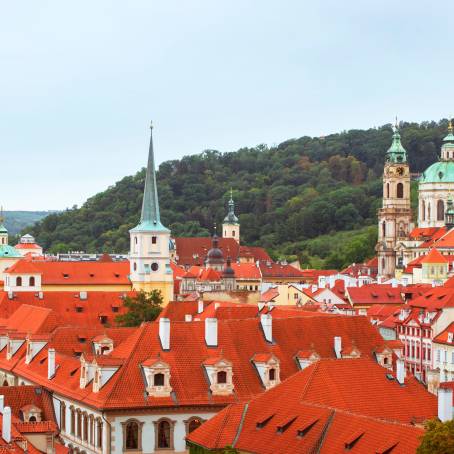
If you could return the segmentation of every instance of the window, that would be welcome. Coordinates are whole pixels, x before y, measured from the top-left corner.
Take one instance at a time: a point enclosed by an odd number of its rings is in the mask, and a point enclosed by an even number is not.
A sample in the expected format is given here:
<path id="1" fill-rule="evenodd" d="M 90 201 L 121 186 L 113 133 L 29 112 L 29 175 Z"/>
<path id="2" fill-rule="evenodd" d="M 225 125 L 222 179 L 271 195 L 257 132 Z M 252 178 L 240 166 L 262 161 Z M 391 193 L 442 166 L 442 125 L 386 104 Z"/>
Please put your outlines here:
<path id="1" fill-rule="evenodd" d="M 404 190 L 403 183 L 398 183 L 397 186 L 396 190 L 397 198 L 403 198 L 404 196 Z"/>
<path id="2" fill-rule="evenodd" d="M 29 281 L 29 285 L 30 287 L 34 287 L 35 285 L 35 277 L 30 277 Z"/>
<path id="3" fill-rule="evenodd" d="M 274 381 L 276 378 L 276 370 L 273 368 L 272 367 L 269 371 L 269 379 L 270 381 Z"/>
<path id="4" fill-rule="evenodd" d="M 66 406 L 64 402 L 61 402 L 60 411 L 60 428 L 62 431 L 66 431 Z"/>
<path id="5" fill-rule="evenodd" d="M 30 416 L 28 420 L 28 422 L 36 422 L 37 420 L 35 416 Z"/>
<path id="6" fill-rule="evenodd" d="M 443 221 L 444 219 L 444 204 L 443 200 L 438 200 L 437 205 L 437 220 L 439 221 Z"/>
<path id="7" fill-rule="evenodd" d="M 83 419 L 83 432 L 82 437 L 84 441 L 87 441 L 88 439 L 88 415 L 85 413 L 84 412 Z"/>
<path id="8" fill-rule="evenodd" d="M 136 271 L 137 271 L 137 265 L 135 261 L 133 264 L 133 270 Z"/>
<path id="9" fill-rule="evenodd" d="M 200 427 L 203 421 L 199 418 L 197 416 L 186 421 L 187 429 L 187 434 L 191 433 L 193 431 L 199 427 Z"/>
<path id="10" fill-rule="evenodd" d="M 155 262 L 151 264 L 151 267 L 152 271 L 156 272 L 157 271 L 159 267 L 158 263 Z"/>
<path id="11" fill-rule="evenodd" d="M 96 441 L 97 441 L 96 445 L 98 448 L 102 448 L 102 438 L 103 424 L 100 419 L 97 419 L 96 426 L 96 434 L 97 438 Z"/>
<path id="12" fill-rule="evenodd" d="M 152 244 L 157 244 L 157 238 L 158 237 L 154 236 L 152 238 Z"/>
<path id="13" fill-rule="evenodd" d="M 134 243 L 137 245 L 138 242 L 137 237 L 134 237 Z"/>
<path id="14" fill-rule="evenodd" d="M 157 439 L 158 437 L 157 444 L 157 448 L 165 448 L 172 449 L 171 442 L 171 426 L 168 420 L 161 420 L 158 424 Z"/>
<path id="15" fill-rule="evenodd" d="M 438 349 L 437 348 L 436 357 L 437 362 L 440 362 L 441 360 L 441 351 Z"/>
<path id="16" fill-rule="evenodd" d="M 142 450 L 142 429 L 143 423 L 139 421 L 135 420 L 130 420 L 122 423 L 123 429 L 123 450 Z"/>
<path id="17" fill-rule="evenodd" d="M 20 276 L 16 278 L 16 285 L 17 287 L 21 287 L 22 285 L 22 276 L 21 278 Z"/>
<path id="18" fill-rule="evenodd" d="M 389 189 L 390 187 L 388 182 L 386 185 L 386 198 L 389 198 Z"/>
<path id="19" fill-rule="evenodd" d="M 80 410 L 77 410 L 77 437 L 80 438 L 81 438 L 82 432 L 82 416 Z"/>
<path id="20" fill-rule="evenodd" d="M 71 416 L 70 427 L 70 431 L 72 435 L 75 435 L 75 411 L 73 407 L 71 407 L 70 410 Z"/>
<path id="21" fill-rule="evenodd" d="M 154 386 L 164 386 L 164 374 L 160 373 L 158 373 L 154 375 L 154 379 L 153 380 Z"/>
<path id="22" fill-rule="evenodd" d="M 227 382 L 227 372 L 223 371 L 219 371 L 217 374 L 217 383 L 220 384 L 226 384 Z"/>
<path id="23" fill-rule="evenodd" d="M 425 203 L 423 200 L 421 203 L 421 220 L 424 221 L 425 219 Z"/>
<path id="24" fill-rule="evenodd" d="M 383 221 L 382 226 L 382 236 L 385 237 L 386 235 L 386 223 L 387 222 Z"/>

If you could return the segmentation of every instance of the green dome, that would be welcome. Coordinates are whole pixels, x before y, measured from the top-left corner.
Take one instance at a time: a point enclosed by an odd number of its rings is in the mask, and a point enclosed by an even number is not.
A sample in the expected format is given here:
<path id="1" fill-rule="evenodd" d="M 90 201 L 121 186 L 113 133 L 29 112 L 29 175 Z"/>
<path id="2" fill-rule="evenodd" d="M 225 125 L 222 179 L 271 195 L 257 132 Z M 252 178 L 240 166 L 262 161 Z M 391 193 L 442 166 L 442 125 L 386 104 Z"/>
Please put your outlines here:
<path id="1" fill-rule="evenodd" d="M 438 183 L 442 182 L 449 183 L 454 183 L 454 161 L 440 161 L 433 164 L 424 171 L 420 179 L 420 183 Z"/>
<path id="2" fill-rule="evenodd" d="M 8 233 L 8 231 L 5 226 L 1 223 L 0 224 L 0 233 Z"/>

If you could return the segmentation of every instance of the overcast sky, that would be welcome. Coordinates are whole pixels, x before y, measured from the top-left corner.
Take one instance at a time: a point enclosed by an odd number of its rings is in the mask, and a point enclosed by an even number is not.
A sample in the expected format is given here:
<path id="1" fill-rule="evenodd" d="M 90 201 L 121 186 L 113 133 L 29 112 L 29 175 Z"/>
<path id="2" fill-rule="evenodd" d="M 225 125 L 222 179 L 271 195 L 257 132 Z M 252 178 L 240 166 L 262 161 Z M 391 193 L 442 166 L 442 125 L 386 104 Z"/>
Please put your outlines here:
<path id="1" fill-rule="evenodd" d="M 450 3 L 446 2 L 402 1 L 209 0 L 53 1 L 0 1 L 0 151 L 1 155 L 0 202 L 7 210 L 63 209 L 82 202 L 126 175 L 134 173 L 146 164 L 150 119 L 154 122 L 155 153 L 159 162 L 210 149 L 228 151 L 261 143 L 274 144 L 293 137 L 327 134 L 353 128 L 366 128 L 388 123 L 397 115 L 405 121 L 437 120 L 454 113 L 452 75 L 454 67 Z"/>

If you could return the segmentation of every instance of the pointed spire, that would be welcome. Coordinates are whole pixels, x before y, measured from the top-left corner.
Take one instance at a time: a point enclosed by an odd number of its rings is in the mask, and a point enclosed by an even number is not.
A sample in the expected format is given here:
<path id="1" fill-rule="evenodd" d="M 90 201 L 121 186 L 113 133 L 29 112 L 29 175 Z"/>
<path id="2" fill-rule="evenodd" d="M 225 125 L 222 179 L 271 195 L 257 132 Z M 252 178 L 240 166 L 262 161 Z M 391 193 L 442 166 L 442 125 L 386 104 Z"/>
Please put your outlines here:
<path id="1" fill-rule="evenodd" d="M 452 122 L 452 121 L 451 117 L 448 122 L 448 132 L 447 136 L 444 137 L 443 142 L 454 142 L 454 130 Z"/>
<path id="2" fill-rule="evenodd" d="M 224 223 L 235 224 L 237 224 L 239 221 L 236 215 L 235 214 L 235 204 L 233 198 L 233 190 L 231 187 L 230 192 L 230 199 L 228 203 L 228 213 L 226 217 L 224 219 Z"/>
<path id="3" fill-rule="evenodd" d="M 148 160 L 146 172 L 144 192 L 142 206 L 141 217 L 140 224 L 133 230 L 152 231 L 168 231 L 162 224 L 160 218 L 160 214 L 156 176 L 154 155 L 152 130 L 154 125 L 150 124 L 150 140 Z"/>
<path id="4" fill-rule="evenodd" d="M 1 206 L 0 209 L 0 234 L 7 234 L 8 232 L 5 226 L 4 227 L 4 222 L 5 220 L 3 210 L 3 206 Z"/>

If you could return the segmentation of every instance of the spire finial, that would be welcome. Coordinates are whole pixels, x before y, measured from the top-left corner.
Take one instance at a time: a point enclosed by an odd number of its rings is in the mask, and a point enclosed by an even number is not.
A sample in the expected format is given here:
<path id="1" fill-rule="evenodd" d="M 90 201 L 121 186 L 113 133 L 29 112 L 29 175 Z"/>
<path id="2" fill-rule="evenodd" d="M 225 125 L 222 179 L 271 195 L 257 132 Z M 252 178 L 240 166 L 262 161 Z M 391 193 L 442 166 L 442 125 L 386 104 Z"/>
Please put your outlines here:
<path id="1" fill-rule="evenodd" d="M 448 122 L 448 130 L 451 135 L 453 132 L 453 128 L 452 121 L 451 117 Z"/>

